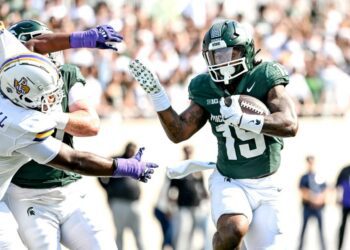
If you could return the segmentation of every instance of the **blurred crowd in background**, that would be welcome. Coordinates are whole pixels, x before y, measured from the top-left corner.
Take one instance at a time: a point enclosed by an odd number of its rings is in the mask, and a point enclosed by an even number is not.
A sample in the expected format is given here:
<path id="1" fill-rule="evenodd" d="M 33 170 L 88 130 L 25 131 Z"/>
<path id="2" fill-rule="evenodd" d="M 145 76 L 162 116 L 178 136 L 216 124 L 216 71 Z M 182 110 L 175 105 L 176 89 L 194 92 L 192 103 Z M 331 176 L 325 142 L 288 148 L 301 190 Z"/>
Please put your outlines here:
<path id="1" fill-rule="evenodd" d="M 124 42 L 117 45 L 119 52 L 95 50 L 68 50 L 64 52 L 65 62 L 79 65 L 86 79 L 90 97 L 98 109 L 101 119 L 116 115 L 122 119 L 151 118 L 156 115 L 147 97 L 128 73 L 128 63 L 130 59 L 138 58 L 153 67 L 170 96 L 174 109 L 181 112 L 188 103 L 187 87 L 192 76 L 206 71 L 206 65 L 201 54 L 202 37 L 214 21 L 221 18 L 229 18 L 238 20 L 253 30 L 256 48 L 262 50 L 257 54 L 258 59 L 278 61 L 286 67 L 290 74 L 290 83 L 287 88 L 294 99 L 300 116 L 342 116 L 348 111 L 350 95 L 350 2 L 345 0 L 299 0 L 277 1 L 261 0 L 247 1 L 244 5 L 236 0 L 169 0 L 165 1 L 155 0 L 112 1 L 84 0 L 0 0 L 0 19 L 4 20 L 7 26 L 23 19 L 33 18 L 44 22 L 55 32 L 70 32 L 88 29 L 100 24 L 110 24 L 124 36 Z"/>

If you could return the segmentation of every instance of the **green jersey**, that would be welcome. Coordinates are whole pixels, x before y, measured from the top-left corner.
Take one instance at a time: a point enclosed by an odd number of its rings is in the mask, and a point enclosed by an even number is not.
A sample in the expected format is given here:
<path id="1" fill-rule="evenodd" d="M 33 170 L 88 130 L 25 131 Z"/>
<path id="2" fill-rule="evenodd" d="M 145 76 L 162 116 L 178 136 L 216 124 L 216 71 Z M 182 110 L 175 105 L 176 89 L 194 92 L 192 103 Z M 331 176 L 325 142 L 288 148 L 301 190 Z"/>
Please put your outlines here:
<path id="1" fill-rule="evenodd" d="M 220 113 L 220 98 L 224 96 L 224 92 L 217 84 L 213 82 L 208 73 L 199 75 L 192 80 L 189 86 L 189 93 L 190 99 L 205 109 L 210 115 L 209 120 L 213 134 L 216 136 L 218 145 L 217 166 L 218 171 L 223 175 L 227 177 L 236 179 L 249 178 L 255 178 L 275 172 L 279 168 L 280 162 L 280 152 L 283 147 L 283 142 L 281 138 L 258 134 L 240 129 L 236 127 L 229 126 L 224 123 Z M 280 64 L 273 62 L 265 62 L 256 66 L 250 71 L 245 74 L 241 80 L 234 94 L 241 94 L 253 96 L 266 103 L 268 91 L 276 85 L 286 85 L 289 81 L 288 73 Z"/>
<path id="2" fill-rule="evenodd" d="M 73 182 L 81 178 L 81 176 L 77 174 L 71 172 L 59 170 L 45 165 L 42 165 L 32 160 L 20 168 L 12 179 L 12 183 L 24 188 L 51 188 L 55 187 L 64 186 Z M 85 80 L 80 71 L 78 67 L 68 64 L 64 64 L 60 69 L 64 83 L 63 87 L 65 95 L 62 101 L 62 109 L 64 112 L 68 112 L 68 94 L 73 85 L 79 82 L 85 85 Z M 73 147 L 73 137 L 69 134 L 65 133 L 61 130 L 56 129 L 53 136 L 67 144 Z"/>

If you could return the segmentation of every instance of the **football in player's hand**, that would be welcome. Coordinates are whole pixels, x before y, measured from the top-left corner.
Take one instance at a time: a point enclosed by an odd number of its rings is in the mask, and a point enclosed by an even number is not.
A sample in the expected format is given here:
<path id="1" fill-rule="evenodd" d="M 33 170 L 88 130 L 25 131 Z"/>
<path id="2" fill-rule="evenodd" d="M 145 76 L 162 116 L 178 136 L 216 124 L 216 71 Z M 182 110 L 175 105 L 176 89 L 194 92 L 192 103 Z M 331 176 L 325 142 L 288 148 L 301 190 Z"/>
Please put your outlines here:
<path id="1" fill-rule="evenodd" d="M 267 107 L 263 102 L 256 98 L 252 96 L 246 95 L 237 95 L 239 96 L 238 101 L 240 106 L 243 113 L 250 114 L 264 115 L 268 115 L 271 113 Z M 232 101 L 230 97 L 226 97 L 225 100 L 225 104 L 228 106 L 230 106 Z"/>

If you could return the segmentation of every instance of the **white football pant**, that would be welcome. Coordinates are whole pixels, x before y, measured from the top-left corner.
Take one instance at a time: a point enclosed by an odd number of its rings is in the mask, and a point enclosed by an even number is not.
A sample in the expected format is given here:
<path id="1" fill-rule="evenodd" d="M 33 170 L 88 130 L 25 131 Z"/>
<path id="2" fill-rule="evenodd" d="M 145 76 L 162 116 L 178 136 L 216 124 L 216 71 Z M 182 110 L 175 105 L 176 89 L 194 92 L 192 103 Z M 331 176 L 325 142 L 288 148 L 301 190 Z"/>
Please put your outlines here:
<path id="1" fill-rule="evenodd" d="M 23 244 L 18 234 L 18 226 L 16 221 L 10 211 L 6 205 L 3 201 L 0 201 L 0 249 L 3 250 L 22 250 L 27 249 Z"/>
<path id="2" fill-rule="evenodd" d="M 15 218 L 19 223 L 19 233 L 24 243 L 29 249 L 38 250 L 61 249 L 60 242 L 66 247 L 72 250 L 106 250 L 104 249 L 113 250 L 117 249 L 114 237 L 111 232 L 107 231 L 98 219 L 99 214 L 94 214 L 94 207 L 97 205 L 92 202 L 87 203 L 88 197 L 85 193 L 84 187 L 80 187 L 79 180 L 64 187 L 44 189 L 31 189 L 21 188 L 13 184 L 10 185 L 6 197 L 6 201 Z"/>
<path id="3" fill-rule="evenodd" d="M 283 240 L 284 226 L 282 213 L 282 205 L 281 198 L 282 190 L 277 183 L 274 175 L 257 179 L 229 179 L 223 176 L 215 169 L 209 180 L 209 187 L 211 200 L 212 218 L 216 226 L 220 215 L 235 213 L 244 214 L 248 219 L 250 224 L 248 232 L 244 238 L 244 244 L 247 249 L 262 250 L 281 250 L 286 249 L 286 244 Z"/>

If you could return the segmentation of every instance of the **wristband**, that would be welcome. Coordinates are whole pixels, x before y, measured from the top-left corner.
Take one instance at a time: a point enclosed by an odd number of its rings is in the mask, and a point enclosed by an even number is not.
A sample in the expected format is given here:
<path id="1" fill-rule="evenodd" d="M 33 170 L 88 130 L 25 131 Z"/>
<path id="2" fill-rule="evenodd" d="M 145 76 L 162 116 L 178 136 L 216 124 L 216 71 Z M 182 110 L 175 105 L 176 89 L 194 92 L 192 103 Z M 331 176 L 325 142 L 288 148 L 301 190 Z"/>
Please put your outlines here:
<path id="1" fill-rule="evenodd" d="M 109 177 L 124 177 L 126 176 L 124 172 L 125 172 L 125 170 L 123 166 L 119 166 L 118 162 L 118 158 L 114 158 L 116 159 L 113 159 L 113 171 L 112 176 Z"/>
<path id="2" fill-rule="evenodd" d="M 243 113 L 239 126 L 239 128 L 249 131 L 259 134 L 260 134 L 264 123 L 264 116 L 260 115 L 248 114 Z"/>
<path id="3" fill-rule="evenodd" d="M 98 37 L 97 31 L 93 30 L 86 30 L 88 31 L 78 32 L 72 32 L 69 38 L 70 42 L 70 47 L 73 48 L 94 48 L 96 45 L 96 41 Z"/>
<path id="4" fill-rule="evenodd" d="M 54 112 L 52 116 L 53 118 L 56 122 L 57 123 L 56 128 L 62 130 L 64 130 L 66 127 L 69 120 L 69 116 L 68 113 L 58 112 L 55 113 Z"/>
<path id="5" fill-rule="evenodd" d="M 158 93 L 150 95 L 154 106 L 156 111 L 159 112 L 168 109 L 171 105 L 168 97 L 166 93 L 162 88 Z"/>
<path id="6" fill-rule="evenodd" d="M 136 179 L 138 179 L 140 175 L 142 172 L 142 168 L 139 167 L 136 162 L 137 162 L 137 160 L 133 158 L 128 159 L 120 158 L 115 158 L 113 163 L 114 169 L 112 176 L 113 177 L 130 177 Z"/>

